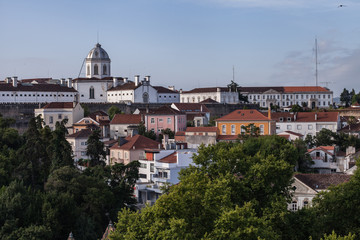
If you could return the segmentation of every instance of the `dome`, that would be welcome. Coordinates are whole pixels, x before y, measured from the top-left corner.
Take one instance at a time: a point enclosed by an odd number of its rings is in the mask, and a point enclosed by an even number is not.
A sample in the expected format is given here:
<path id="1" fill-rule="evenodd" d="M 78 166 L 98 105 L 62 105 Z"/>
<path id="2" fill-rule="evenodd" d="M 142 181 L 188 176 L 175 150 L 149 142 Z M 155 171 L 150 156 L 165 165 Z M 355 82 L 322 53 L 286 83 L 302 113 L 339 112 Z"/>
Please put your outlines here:
<path id="1" fill-rule="evenodd" d="M 97 43 L 95 47 L 91 50 L 87 56 L 88 59 L 103 59 L 110 60 L 109 56 L 105 50 L 103 49 L 99 43 Z"/>

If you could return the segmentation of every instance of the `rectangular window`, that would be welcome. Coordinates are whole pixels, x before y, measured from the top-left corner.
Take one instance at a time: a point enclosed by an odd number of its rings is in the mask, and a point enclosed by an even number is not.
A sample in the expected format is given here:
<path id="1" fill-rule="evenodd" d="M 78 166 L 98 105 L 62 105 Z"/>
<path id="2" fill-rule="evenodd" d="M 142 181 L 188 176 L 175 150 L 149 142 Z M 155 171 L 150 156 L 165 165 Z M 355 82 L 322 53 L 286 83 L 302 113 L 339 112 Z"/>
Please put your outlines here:
<path id="1" fill-rule="evenodd" d="M 302 128 L 302 126 L 301 125 L 297 125 L 297 130 L 301 130 Z"/>
<path id="2" fill-rule="evenodd" d="M 308 126 L 308 130 L 312 130 L 313 128 L 313 126 L 309 124 Z"/>
<path id="3" fill-rule="evenodd" d="M 87 142 L 81 142 L 82 147 L 83 146 L 87 145 Z"/>
<path id="4" fill-rule="evenodd" d="M 140 172 L 139 177 L 140 178 L 148 179 L 147 178 L 147 174 L 141 174 Z"/>
<path id="5" fill-rule="evenodd" d="M 167 118 L 167 123 L 170 124 L 171 124 L 171 118 Z"/>
<path id="6" fill-rule="evenodd" d="M 147 168 L 147 164 L 145 163 L 140 163 L 140 168 L 145 168 L 146 169 Z"/>
<path id="7" fill-rule="evenodd" d="M 62 119 L 62 114 L 58 114 L 58 119 Z"/>
<path id="8" fill-rule="evenodd" d="M 226 125 L 222 125 L 222 134 L 226 134 Z"/>
<path id="9" fill-rule="evenodd" d="M 86 156 L 86 151 L 81 151 L 81 156 Z"/>
<path id="10" fill-rule="evenodd" d="M 122 152 L 118 152 L 118 158 L 121 159 L 122 158 L 121 153 Z"/>
<path id="11" fill-rule="evenodd" d="M 161 118 L 158 119 L 159 122 L 163 122 L 163 119 Z"/>
<path id="12" fill-rule="evenodd" d="M 265 125 L 261 124 L 259 130 L 260 128 L 260 135 L 264 135 L 264 126 Z"/>
<path id="13" fill-rule="evenodd" d="M 234 135 L 235 133 L 235 125 L 231 125 L 231 134 Z"/>
<path id="14" fill-rule="evenodd" d="M 154 118 L 151 118 L 151 123 L 154 123 L 155 122 Z"/>
<path id="15" fill-rule="evenodd" d="M 52 124 L 53 122 L 53 116 L 50 116 L 49 119 L 49 123 Z"/>
<path id="16" fill-rule="evenodd" d="M 292 128 L 292 126 L 291 125 L 287 125 L 287 130 L 291 130 Z"/>
<path id="17" fill-rule="evenodd" d="M 153 174 L 154 170 L 154 163 L 150 163 L 150 172 L 152 172 Z"/>

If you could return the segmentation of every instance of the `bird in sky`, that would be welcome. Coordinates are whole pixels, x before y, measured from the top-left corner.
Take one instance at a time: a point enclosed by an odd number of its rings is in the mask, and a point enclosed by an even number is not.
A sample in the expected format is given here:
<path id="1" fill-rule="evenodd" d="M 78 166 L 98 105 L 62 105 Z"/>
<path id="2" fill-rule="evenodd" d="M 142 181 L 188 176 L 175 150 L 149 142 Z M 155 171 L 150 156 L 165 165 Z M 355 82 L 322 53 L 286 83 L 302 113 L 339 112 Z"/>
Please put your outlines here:
<path id="1" fill-rule="evenodd" d="M 341 4 L 337 6 L 339 7 L 338 8 L 342 7 L 346 7 L 346 5 Z"/>

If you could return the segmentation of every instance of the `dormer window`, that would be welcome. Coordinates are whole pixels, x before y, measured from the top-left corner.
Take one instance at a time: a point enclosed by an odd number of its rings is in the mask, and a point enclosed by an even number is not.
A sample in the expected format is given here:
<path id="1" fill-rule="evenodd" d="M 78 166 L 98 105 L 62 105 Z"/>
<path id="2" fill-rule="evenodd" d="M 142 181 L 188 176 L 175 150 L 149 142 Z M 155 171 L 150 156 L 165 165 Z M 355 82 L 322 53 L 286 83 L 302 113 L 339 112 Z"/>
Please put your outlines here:
<path id="1" fill-rule="evenodd" d="M 283 122 L 284 118 L 283 120 L 283 117 L 280 117 L 279 121 L 280 119 L 280 122 Z"/>
<path id="2" fill-rule="evenodd" d="M 288 121 L 290 122 L 291 121 L 291 117 L 288 117 L 287 120 Z"/>

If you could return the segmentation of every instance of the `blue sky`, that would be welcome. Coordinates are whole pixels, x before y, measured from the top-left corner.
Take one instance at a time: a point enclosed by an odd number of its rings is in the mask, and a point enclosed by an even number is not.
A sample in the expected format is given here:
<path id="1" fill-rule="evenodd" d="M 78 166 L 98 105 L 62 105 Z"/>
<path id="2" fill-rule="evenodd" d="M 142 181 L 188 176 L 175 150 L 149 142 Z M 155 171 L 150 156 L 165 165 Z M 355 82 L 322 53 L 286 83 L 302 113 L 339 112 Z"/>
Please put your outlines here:
<path id="1" fill-rule="evenodd" d="M 41 77 L 65 78 L 78 76 L 83 60 L 96 43 L 99 35 L 99 41 L 112 59 L 112 75 L 133 78 L 134 74 L 151 75 L 152 85 L 174 86 L 178 89 L 189 90 L 196 87 L 225 86 L 230 82 L 233 76 L 233 65 L 235 72 L 235 81 L 241 86 L 304 86 L 315 85 L 315 65 L 314 40 L 318 38 L 319 85 L 327 85 L 337 96 L 344 88 L 360 90 L 360 2 L 352 0 L 168 0 L 107 0 L 103 1 L 67 0 L 58 1 L 40 0 L 0 0 L 0 79 L 10 76 L 17 76 L 21 79 Z"/>

